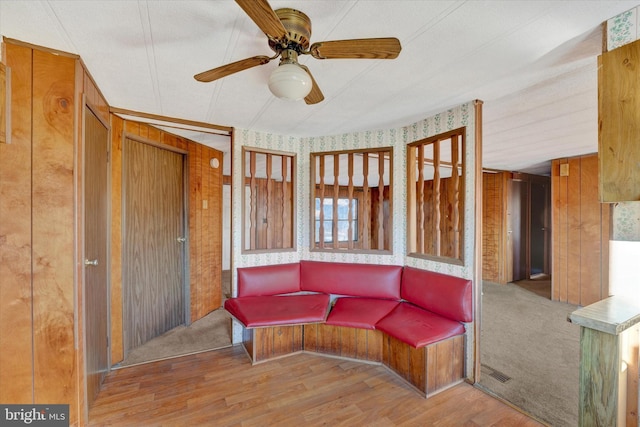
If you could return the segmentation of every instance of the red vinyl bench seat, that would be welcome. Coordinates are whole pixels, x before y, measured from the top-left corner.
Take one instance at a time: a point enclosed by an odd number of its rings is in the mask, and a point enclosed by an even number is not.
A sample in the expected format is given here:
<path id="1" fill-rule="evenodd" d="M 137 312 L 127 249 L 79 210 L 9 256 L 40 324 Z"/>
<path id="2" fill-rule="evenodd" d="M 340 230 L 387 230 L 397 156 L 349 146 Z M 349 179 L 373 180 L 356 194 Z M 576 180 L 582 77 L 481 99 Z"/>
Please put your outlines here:
<path id="1" fill-rule="evenodd" d="M 420 348 L 451 337 L 464 334 L 465 330 L 464 326 L 459 322 L 451 320 L 434 313 L 425 310 L 410 303 L 401 303 L 394 310 L 382 319 L 375 325 L 376 329 L 380 330 L 415 348 Z"/>
<path id="2" fill-rule="evenodd" d="M 237 297 L 225 300 L 225 308 L 242 326 L 243 344 L 254 364 L 303 351 L 313 352 L 382 364 L 401 377 L 427 397 L 464 380 L 465 371 L 465 323 L 473 321 L 472 284 L 470 280 L 407 266 L 307 261 L 296 263 L 237 268 Z"/>
<path id="3" fill-rule="evenodd" d="M 225 301 L 225 309 L 248 328 L 282 325 L 300 324 L 318 322 L 324 322 L 327 315 L 330 297 L 326 294 L 307 294 L 303 295 L 269 296 L 252 296 L 229 299 Z"/>
<path id="4" fill-rule="evenodd" d="M 343 297 L 337 299 L 325 323 L 329 325 L 351 327 L 365 329 L 376 329 L 376 324 L 391 312 L 400 304 L 399 301 L 372 298 L 352 297 Z"/>

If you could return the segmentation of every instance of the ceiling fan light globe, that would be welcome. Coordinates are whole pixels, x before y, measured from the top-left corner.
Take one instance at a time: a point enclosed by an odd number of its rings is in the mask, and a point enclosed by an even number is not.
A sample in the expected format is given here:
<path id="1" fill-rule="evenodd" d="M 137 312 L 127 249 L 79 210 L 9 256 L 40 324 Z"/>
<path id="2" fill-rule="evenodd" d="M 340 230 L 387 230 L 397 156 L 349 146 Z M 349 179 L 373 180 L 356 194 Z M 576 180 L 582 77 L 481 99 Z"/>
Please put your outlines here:
<path id="1" fill-rule="evenodd" d="M 289 63 L 280 65 L 271 73 L 268 84 L 270 90 L 276 97 L 289 100 L 299 100 L 305 98 L 310 92 L 312 88 L 312 80 L 308 73 L 296 64 Z"/>

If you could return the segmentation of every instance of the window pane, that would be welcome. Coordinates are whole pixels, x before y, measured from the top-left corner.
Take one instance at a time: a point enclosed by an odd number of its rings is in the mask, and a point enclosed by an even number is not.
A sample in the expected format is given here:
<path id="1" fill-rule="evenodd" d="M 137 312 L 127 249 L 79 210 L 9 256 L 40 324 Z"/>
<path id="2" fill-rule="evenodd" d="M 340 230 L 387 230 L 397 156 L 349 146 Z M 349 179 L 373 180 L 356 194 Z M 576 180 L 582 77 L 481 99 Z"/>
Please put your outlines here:
<path id="1" fill-rule="evenodd" d="M 390 198 L 392 185 L 391 180 L 393 173 L 392 165 L 393 151 L 391 147 L 386 147 L 340 152 L 311 153 L 311 176 L 315 178 L 315 185 L 312 185 L 312 194 L 315 204 L 312 232 L 312 249 L 336 251 L 390 251 L 392 240 L 392 206 Z M 319 236 L 322 219 L 322 236 Z"/>

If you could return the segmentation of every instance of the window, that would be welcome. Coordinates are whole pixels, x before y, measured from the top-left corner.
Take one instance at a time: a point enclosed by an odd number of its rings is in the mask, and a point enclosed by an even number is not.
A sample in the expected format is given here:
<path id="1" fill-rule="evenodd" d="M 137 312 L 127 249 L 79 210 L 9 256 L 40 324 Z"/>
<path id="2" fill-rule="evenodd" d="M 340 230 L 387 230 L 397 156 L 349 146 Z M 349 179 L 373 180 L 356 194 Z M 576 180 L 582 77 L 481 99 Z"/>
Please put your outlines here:
<path id="1" fill-rule="evenodd" d="M 296 223 L 295 202 L 295 184 L 296 158 L 294 154 L 243 148 L 243 174 L 244 178 L 243 193 L 243 215 L 244 219 L 243 236 L 243 252 L 254 251 L 295 250 L 295 237 L 294 232 Z"/>
<path id="2" fill-rule="evenodd" d="M 311 249 L 325 251 L 390 252 L 392 244 L 392 167 L 393 151 L 391 147 L 385 148 L 315 153 L 311 153 L 311 174 L 312 178 L 311 195 L 312 211 L 311 226 Z"/>
<path id="3" fill-rule="evenodd" d="M 407 146 L 407 160 L 408 186 L 407 193 L 408 225 L 407 238 L 409 255 L 426 258 L 436 258 L 441 261 L 462 264 L 463 260 L 464 185 L 465 169 L 463 158 L 465 143 L 465 127 L 412 143 Z"/>
<path id="4" fill-rule="evenodd" d="M 339 198 L 337 201 L 337 208 L 335 212 L 337 212 L 336 221 L 333 221 L 334 213 L 334 199 L 324 199 L 316 198 L 315 201 L 315 229 L 315 240 L 318 244 L 320 236 L 324 235 L 324 243 L 332 243 L 333 239 L 333 226 L 335 223 L 337 230 L 338 242 L 343 243 L 351 240 L 358 241 L 358 199 L 351 199 L 351 207 L 348 198 Z"/>

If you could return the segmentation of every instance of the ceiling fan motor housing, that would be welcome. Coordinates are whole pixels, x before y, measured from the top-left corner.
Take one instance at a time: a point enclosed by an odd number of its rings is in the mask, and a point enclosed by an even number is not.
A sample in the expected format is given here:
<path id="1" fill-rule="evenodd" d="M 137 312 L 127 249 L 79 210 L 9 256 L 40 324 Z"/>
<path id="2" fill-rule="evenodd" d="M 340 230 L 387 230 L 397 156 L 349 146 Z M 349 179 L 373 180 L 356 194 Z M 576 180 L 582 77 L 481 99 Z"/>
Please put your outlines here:
<path id="1" fill-rule="evenodd" d="M 275 9 L 276 14 L 287 31 L 287 46 L 280 45 L 273 41 L 269 40 L 269 45 L 276 53 L 284 49 L 292 49 L 299 53 L 308 50 L 310 45 L 311 33 L 311 19 L 305 14 L 298 10 L 290 8 Z"/>

